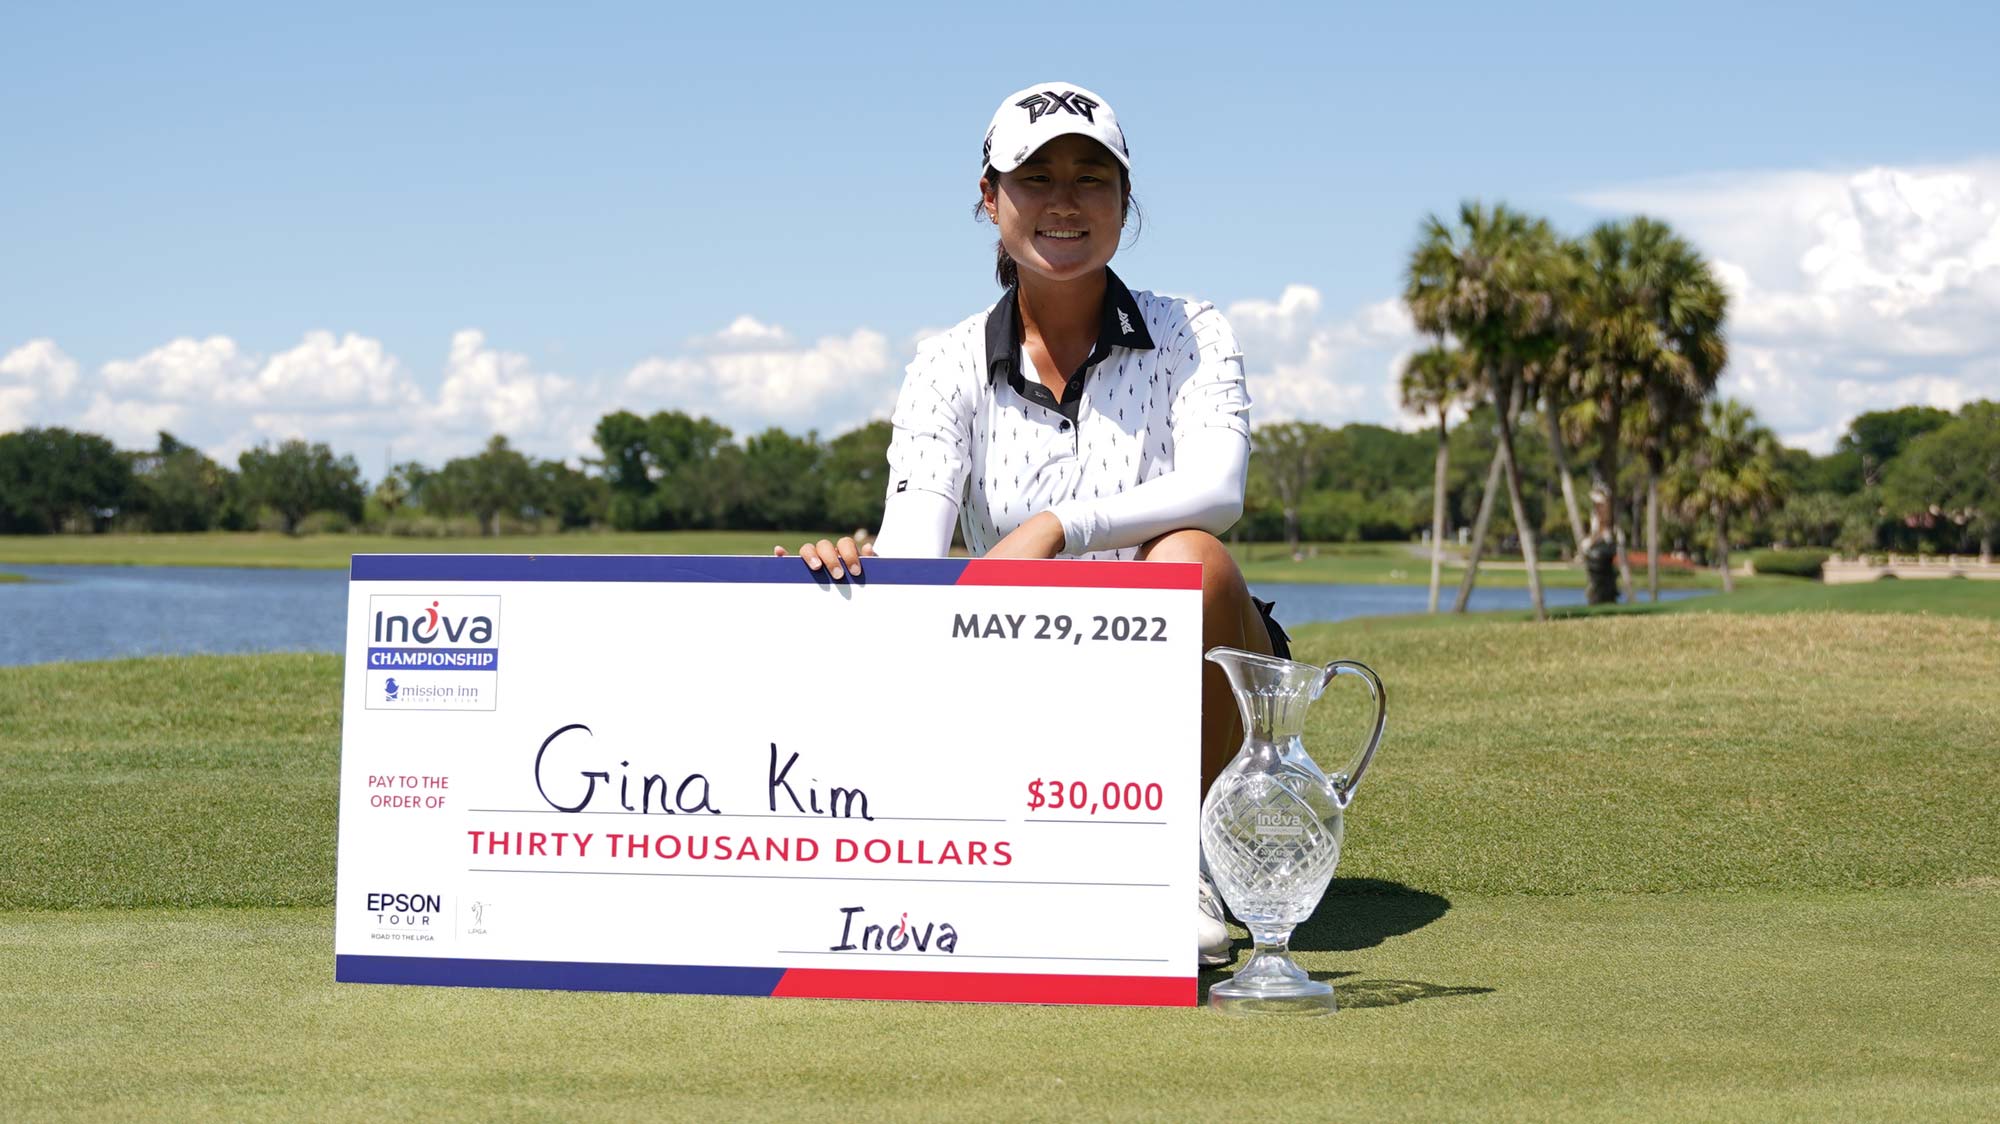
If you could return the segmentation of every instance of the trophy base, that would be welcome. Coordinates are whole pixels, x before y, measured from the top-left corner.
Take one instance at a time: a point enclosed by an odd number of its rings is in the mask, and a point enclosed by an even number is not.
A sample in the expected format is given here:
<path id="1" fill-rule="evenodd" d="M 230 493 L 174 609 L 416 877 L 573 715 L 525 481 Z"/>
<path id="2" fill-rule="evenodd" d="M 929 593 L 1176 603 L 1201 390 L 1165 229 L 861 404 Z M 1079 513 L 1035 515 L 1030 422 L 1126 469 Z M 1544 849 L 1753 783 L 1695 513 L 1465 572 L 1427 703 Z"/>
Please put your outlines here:
<path id="1" fill-rule="evenodd" d="M 1236 975 L 1211 987 L 1208 1002 L 1212 1008 L 1230 1015 L 1308 1017 L 1329 1014 L 1337 1010 L 1337 1000 L 1330 984 L 1312 979 L 1286 956 L 1261 951 Z"/>
<path id="2" fill-rule="evenodd" d="M 1208 1005 L 1221 1013 L 1242 1017 L 1282 1016 L 1287 1017 L 1311 1017 L 1332 1014 L 1337 1008 L 1337 1002 L 1331 988 L 1322 984 L 1325 993 L 1317 995 L 1272 996 L 1258 993 L 1238 995 L 1225 995 L 1211 988 Z"/>

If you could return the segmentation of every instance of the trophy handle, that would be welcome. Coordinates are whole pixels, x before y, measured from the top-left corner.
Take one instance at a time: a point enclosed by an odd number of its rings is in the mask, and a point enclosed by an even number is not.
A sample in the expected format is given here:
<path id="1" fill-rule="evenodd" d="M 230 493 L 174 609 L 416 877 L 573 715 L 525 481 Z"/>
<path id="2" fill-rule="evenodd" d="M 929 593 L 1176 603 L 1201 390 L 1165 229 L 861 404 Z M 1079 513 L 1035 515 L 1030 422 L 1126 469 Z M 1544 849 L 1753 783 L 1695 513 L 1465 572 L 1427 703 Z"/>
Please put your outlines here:
<path id="1" fill-rule="evenodd" d="M 1327 665 L 1316 695 L 1322 694 L 1335 678 L 1344 675 L 1360 678 L 1367 686 L 1375 706 L 1375 716 L 1371 732 L 1352 762 L 1335 781 L 1335 790 L 1341 805 L 1346 806 L 1362 779 L 1380 743 L 1386 725 L 1386 691 L 1378 676 L 1369 668 L 1355 661 L 1337 660 Z"/>

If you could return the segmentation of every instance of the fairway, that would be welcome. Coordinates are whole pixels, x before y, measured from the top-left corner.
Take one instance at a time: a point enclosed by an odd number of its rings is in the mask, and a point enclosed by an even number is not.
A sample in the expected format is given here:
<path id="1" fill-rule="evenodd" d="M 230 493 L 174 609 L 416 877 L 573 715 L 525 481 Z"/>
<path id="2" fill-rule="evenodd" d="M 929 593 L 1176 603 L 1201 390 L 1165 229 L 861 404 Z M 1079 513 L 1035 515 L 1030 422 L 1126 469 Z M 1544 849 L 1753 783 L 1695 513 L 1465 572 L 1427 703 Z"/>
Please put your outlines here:
<path id="1" fill-rule="evenodd" d="M 1391 694 L 1391 733 L 1351 817 L 1341 879 L 1294 943 L 1305 966 L 1335 982 L 1344 1010 L 1311 1023 L 1236 1022 L 1203 1010 L 1015 1008 L 333 985 L 330 916 L 340 660 L 329 656 L 222 657 L 0 668 L 0 1050 L 0 1102 L 29 1117 L 536 1117 L 1185 1119 L 1193 1116 L 1932 1119 L 1978 1115 L 2000 1098 L 2000 734 L 2000 622 L 1961 617 L 1790 612 L 1601 615 L 1540 626 L 1511 620 L 1373 621 L 1299 629 L 1302 659 L 1360 658 L 1382 673 Z M 1359 703 L 1316 707 L 1307 740 L 1329 761 L 1359 735 Z"/>
<path id="2" fill-rule="evenodd" d="M 236 566 L 343 570 L 356 553 L 663 554 L 767 555 L 780 543 L 793 552 L 803 542 L 845 534 L 841 531 L 714 531 L 626 532 L 595 531 L 494 537 L 426 538 L 360 534 L 285 535 L 273 533 L 38 535 L 0 535 L 0 564 Z M 1302 544 L 1310 556 L 1295 561 L 1284 543 L 1233 544 L 1230 548 L 1250 583 L 1296 582 L 1425 585 L 1429 579 L 1429 554 L 1410 542 Z M 1488 557 L 1478 581 L 1486 587 L 1525 588 L 1527 575 L 1518 556 Z M 1662 572 L 1662 589 L 1720 589 L 1720 578 L 1711 571 L 1691 572 L 1670 567 Z M 1540 572 L 1549 587 L 1581 588 L 1586 580 L 1581 568 L 1548 562 Z M 1459 565 L 1445 565 L 1443 601 L 1449 605 L 1464 571 Z"/>
<path id="3" fill-rule="evenodd" d="M 0 535 L 0 564 L 81 565 L 151 565 L 346 569 L 353 553 L 663 554 L 770 554 L 776 544 L 794 552 L 801 543 L 844 533 L 816 531 L 677 531 L 673 532 L 583 532 L 487 537 L 415 537 L 359 534 L 287 535 L 270 532 L 217 532 L 184 534 Z"/>

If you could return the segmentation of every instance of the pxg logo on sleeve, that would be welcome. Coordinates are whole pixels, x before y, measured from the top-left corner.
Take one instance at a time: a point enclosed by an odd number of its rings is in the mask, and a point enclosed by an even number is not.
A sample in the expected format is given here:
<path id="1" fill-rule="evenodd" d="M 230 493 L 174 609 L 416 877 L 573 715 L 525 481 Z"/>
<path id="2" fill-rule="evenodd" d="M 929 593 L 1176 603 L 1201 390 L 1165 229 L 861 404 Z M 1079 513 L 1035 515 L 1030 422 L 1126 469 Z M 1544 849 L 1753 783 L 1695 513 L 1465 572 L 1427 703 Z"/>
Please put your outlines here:
<path id="1" fill-rule="evenodd" d="M 500 647 L 500 597 L 496 595 L 371 595 L 368 628 L 366 709 L 374 710 L 496 710 Z"/>

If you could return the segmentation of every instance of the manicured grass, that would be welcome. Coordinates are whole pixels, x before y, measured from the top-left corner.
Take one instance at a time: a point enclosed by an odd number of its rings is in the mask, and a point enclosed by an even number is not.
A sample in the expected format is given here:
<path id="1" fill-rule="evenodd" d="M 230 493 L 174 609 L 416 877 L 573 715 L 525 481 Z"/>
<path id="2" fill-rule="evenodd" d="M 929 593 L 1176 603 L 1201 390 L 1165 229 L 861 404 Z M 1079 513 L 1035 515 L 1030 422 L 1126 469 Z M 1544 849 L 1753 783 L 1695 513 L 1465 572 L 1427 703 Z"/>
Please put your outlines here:
<path id="1" fill-rule="evenodd" d="M 1428 585 L 1431 561 L 1427 548 L 1412 543 L 1360 543 L 1306 544 L 1308 557 L 1295 561 L 1283 543 L 1256 543 L 1231 547 L 1247 580 L 1253 583 L 1292 582 Z M 1518 553 L 1498 555 L 1489 552 L 1482 561 L 1478 584 L 1491 587 L 1526 588 L 1528 575 Z M 1720 589 L 1720 576 L 1708 570 L 1691 571 L 1670 567 L 1661 570 L 1662 589 Z M 1539 566 L 1544 585 L 1551 588 L 1583 588 L 1588 582 L 1581 566 L 1549 562 Z M 1450 548 L 1441 575 L 1444 601 L 1448 604 L 1463 577 L 1462 549 Z M 1645 581 L 1642 567 L 1636 578 Z"/>
<path id="2" fill-rule="evenodd" d="M 2000 623 L 1965 618 L 1759 612 L 1589 618 L 1544 626 L 1491 618 L 1404 618 L 1301 628 L 1300 657 L 1366 659 L 1390 685 L 1391 734 L 1352 818 L 1341 880 L 1295 941 L 1304 965 L 1335 980 L 1345 1010 L 1311 1024 L 1235 1022 L 1202 1010 L 1074 1010 L 332 985 L 330 938 L 340 662 L 331 656 L 258 656 L 0 668 L 0 1045 L 0 1103 L 28 1119 L 157 1116 L 548 1118 L 1189 1118 L 1230 1105 L 1230 1113 L 1378 1118 L 1944 1118 L 1974 1114 L 2000 1094 L 2000 841 Z M 1358 702 L 1338 694 L 1314 710 L 1307 742 L 1332 759 L 1356 733 Z"/>
<path id="3" fill-rule="evenodd" d="M 1932 613 L 2000 619 L 2000 581 L 1963 579 L 1887 580 L 1831 586 L 1805 579 L 1774 577 L 1739 584 L 1738 592 L 1724 597 L 1707 597 L 1658 606 L 1661 611 L 1767 613 L 1830 611 L 1865 613 Z M 1632 609 L 1650 608 L 1645 604 Z"/>
<path id="4" fill-rule="evenodd" d="M 59 663 L 0 668 L 0 822 L 0 909 L 167 905 L 321 905 L 330 902 L 339 734 L 340 657 L 302 654 L 254 657 L 167 658 L 92 664 Z"/>
<path id="5" fill-rule="evenodd" d="M 2000 870 L 2000 834 L 1989 830 L 1996 786 L 1974 783 L 2000 762 L 2000 624 L 1939 617 L 1675 615 L 1552 624 L 1470 622 L 1459 628 L 1314 626 L 1299 629 L 1300 658 L 1357 658 L 1377 669 L 1391 690 L 1393 728 L 1380 777 L 1371 780 L 1341 872 L 1447 893 L 1659 892 L 1690 889 L 1786 889 L 1943 884 Z M 0 668 L 0 728 L 23 731 L 0 756 L 0 850 L 23 857 L 0 870 L 0 909 L 330 903 L 341 660 L 329 655 L 269 655 Z M 1309 740 L 1330 758 L 1349 740 L 1360 704 L 1317 706 Z M 1865 791 L 1871 817 L 1891 822 L 1925 821 L 1925 830 L 1885 835 L 1829 830 Z"/>
<path id="6" fill-rule="evenodd" d="M 2000 622 L 1961 617 L 1768 612 L 1606 616 L 1540 625 L 1496 618 L 1351 622 L 1298 629 L 1301 659 L 1360 658 L 1381 672 L 1391 692 L 1391 733 L 1352 815 L 1341 881 L 1295 942 L 1307 967 L 1334 979 L 1347 1010 L 1314 1024 L 1237 1022 L 1203 1011 L 1002 1008 L 343 986 L 331 984 L 330 912 L 340 661 L 323 655 L 204 658 L 0 668 L 0 1047 L 0 1104 L 25 1117 L 657 1116 L 675 1118 L 1185 1118 L 1208 1113 L 1385 1118 L 1937 1118 L 1975 1113 L 2000 1094 L 2000 733 Z M 1359 694 L 1340 689 L 1314 711 L 1307 742 L 1332 759 L 1359 733 Z"/>
<path id="7" fill-rule="evenodd" d="M 620 553 L 765 555 L 778 543 L 793 551 L 804 541 L 837 536 L 840 532 L 747 532 L 685 531 L 653 533 L 592 533 L 432 539 L 368 535 L 320 535 L 293 537 L 270 533 L 142 534 L 0 536 L 0 564 L 194 565 L 340 569 L 354 553 L 492 553 L 537 554 Z M 1429 555 L 1408 543 L 1343 543 L 1305 544 L 1312 556 L 1295 562 L 1284 544 L 1258 543 L 1231 547 L 1251 583 L 1294 582 L 1425 585 L 1429 579 Z M 1526 575 L 1518 556 L 1492 558 L 1481 568 L 1481 585 L 1525 588 Z M 1720 588 L 1718 576 L 1667 569 L 1662 576 L 1662 588 Z M 1580 568 L 1552 563 L 1542 566 L 1543 581 L 1551 587 L 1581 587 L 1585 580 Z M 1463 574 L 1462 567 L 1448 564 L 1443 573 L 1449 598 Z"/>
<path id="8" fill-rule="evenodd" d="M 1346 1010 L 1314 1022 L 1230 1020 L 1203 1010 L 1013 1008 L 333 985 L 327 909 L 0 914 L 0 999 L 9 1065 L 0 1068 L 0 1102 L 32 1118 L 911 1120 L 1207 1119 L 1224 1111 L 1233 1119 L 1966 1119 L 1989 1113 L 2000 1092 L 1995 1010 L 2000 1007 L 2000 891 L 1990 887 L 1842 893 L 1677 894 L 1670 897 L 1463 898 L 1428 926 L 1377 942 L 1326 940 L 1305 961 L 1332 976 Z"/>
<path id="9" fill-rule="evenodd" d="M 456 538 L 428 538 L 351 534 L 290 536 L 274 533 L 137 534 L 0 536 L 0 563 L 34 564 L 231 566 L 324 569 L 345 569 L 355 553 L 662 554 L 770 554 L 776 544 L 795 551 L 801 543 L 845 532 L 760 531 L 746 532 L 686 531 L 653 533 L 586 533 Z"/>
<path id="10" fill-rule="evenodd" d="M 1775 577 L 1738 578 L 1736 591 L 1655 604 L 1644 600 L 1634 603 L 1592 607 L 1578 606 L 1550 608 L 1550 617 L 1557 620 L 1691 614 L 1788 614 L 1793 613 L 1920 614 L 2000 620 L 2000 582 L 1969 580 L 1886 581 L 1830 586 L 1804 579 Z M 1384 628 L 1399 632 L 1479 627 L 1496 622 L 1524 622 L 1533 619 L 1527 610 L 1505 610 L 1468 614 L 1404 614 L 1347 620 L 1334 627 L 1370 633 Z"/>
<path id="11" fill-rule="evenodd" d="M 0 572 L 0 584 L 17 583 L 23 582 L 27 580 L 24 575 Z"/>

